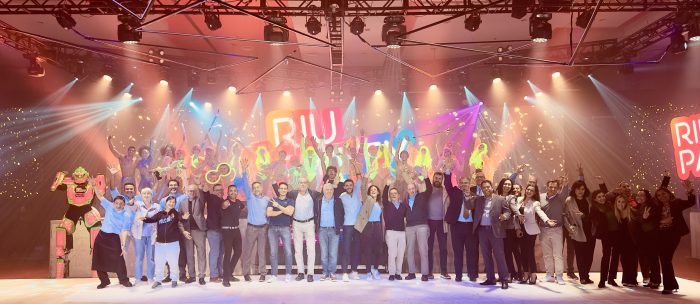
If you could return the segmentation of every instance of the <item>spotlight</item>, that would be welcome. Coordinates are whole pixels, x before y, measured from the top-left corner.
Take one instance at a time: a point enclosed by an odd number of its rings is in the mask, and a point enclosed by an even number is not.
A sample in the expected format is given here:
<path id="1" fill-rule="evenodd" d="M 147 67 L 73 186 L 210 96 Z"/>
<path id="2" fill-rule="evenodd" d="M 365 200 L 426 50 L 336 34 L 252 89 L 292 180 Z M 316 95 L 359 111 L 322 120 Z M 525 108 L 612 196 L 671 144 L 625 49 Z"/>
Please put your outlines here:
<path id="1" fill-rule="evenodd" d="M 499 77 L 495 77 L 494 79 L 493 77 L 492 83 L 501 83 L 502 81 L 503 80 Z"/>
<path id="2" fill-rule="evenodd" d="M 205 11 L 204 14 L 204 19 L 205 23 L 210 30 L 213 31 L 220 29 L 222 25 L 220 18 L 218 15 L 210 11 Z"/>
<path id="3" fill-rule="evenodd" d="M 551 13 L 543 12 L 536 12 L 531 15 L 530 20 L 530 29 L 529 29 L 532 41 L 538 43 L 543 43 L 548 41 L 552 36 L 552 28 L 550 23 L 548 22 L 552 17 Z"/>
<path id="4" fill-rule="evenodd" d="M 678 54 L 682 53 L 686 51 L 688 47 L 688 43 L 682 33 L 682 28 L 681 30 L 679 26 L 670 37 L 670 43 L 668 47 L 668 51 L 674 54 Z"/>
<path id="5" fill-rule="evenodd" d="M 117 19 L 121 22 L 118 26 L 118 40 L 126 44 L 135 44 L 139 42 L 142 37 L 142 33 L 134 29 L 140 26 L 139 20 L 129 15 L 119 15 Z"/>
<path id="6" fill-rule="evenodd" d="M 388 16 L 384 18 L 384 23 L 382 29 L 382 40 L 387 44 L 388 48 L 399 48 L 401 44 L 400 36 L 406 32 L 406 26 L 404 25 L 405 19 L 403 16 Z"/>
<path id="7" fill-rule="evenodd" d="M 589 8 L 580 13 L 576 19 L 576 25 L 581 28 L 587 28 L 593 17 L 593 9 Z"/>
<path id="8" fill-rule="evenodd" d="M 357 16 L 353 18 L 353 19 L 350 23 L 350 30 L 352 34 L 358 35 L 362 34 L 364 32 L 365 24 L 363 20 L 358 16 Z"/>
<path id="9" fill-rule="evenodd" d="M 561 73 L 559 72 L 554 72 L 552 75 L 553 78 L 557 78 L 561 77 Z"/>
<path id="10" fill-rule="evenodd" d="M 465 29 L 470 30 L 468 31 L 474 32 L 478 29 L 482 21 L 479 14 L 477 13 L 471 13 L 466 19 L 465 17 L 464 23 Z"/>
<path id="11" fill-rule="evenodd" d="M 210 72 L 209 74 L 208 72 L 206 79 L 207 77 L 207 83 L 210 84 L 216 84 L 216 76 L 215 72 Z"/>
<path id="12" fill-rule="evenodd" d="M 199 73 L 196 71 L 191 71 L 188 76 L 188 86 L 191 88 L 195 88 L 199 87 L 200 77 Z"/>
<path id="13" fill-rule="evenodd" d="M 291 96 L 291 92 L 287 90 L 286 90 L 284 91 L 283 92 L 283 96 L 287 97 Z"/>
<path id="14" fill-rule="evenodd" d="M 688 26 L 688 39 L 691 41 L 695 42 L 700 41 L 700 17 L 696 17 L 692 20 L 691 20 Z"/>
<path id="15" fill-rule="evenodd" d="M 76 22 L 69 13 L 65 10 L 59 10 L 55 15 L 55 17 L 58 23 L 66 30 L 72 29 L 76 24 Z"/>
<path id="16" fill-rule="evenodd" d="M 378 90 L 375 90 L 374 95 L 377 96 L 381 95 L 383 94 L 381 90 L 380 89 L 376 89 Z"/>
<path id="17" fill-rule="evenodd" d="M 307 19 L 307 20 L 305 25 L 307 29 L 308 32 L 312 35 L 316 35 L 320 33 L 321 31 L 322 24 L 321 23 L 316 17 L 312 16 Z"/>
<path id="18" fill-rule="evenodd" d="M 41 66 L 39 57 L 30 57 L 29 59 L 28 57 L 29 63 L 29 64 L 27 68 L 27 72 L 30 77 L 35 77 L 37 78 L 45 76 L 45 69 Z"/>
<path id="19" fill-rule="evenodd" d="M 512 10 L 511 17 L 512 17 L 516 19 L 521 19 L 526 16 L 528 8 L 529 7 L 530 7 L 534 4 L 534 0 L 513 0 L 512 3 Z"/>
<path id="20" fill-rule="evenodd" d="M 502 73 L 501 68 L 497 66 L 493 66 L 491 73 L 493 78 L 493 82 L 496 83 L 501 82 L 502 80 Z"/>
<path id="21" fill-rule="evenodd" d="M 429 86 L 429 90 L 434 91 L 435 89 L 436 91 L 438 87 L 437 86 L 437 85 L 433 84 Z"/>
<path id="22" fill-rule="evenodd" d="M 283 17 L 277 16 L 273 16 L 268 19 L 272 22 L 264 26 L 264 40 L 278 43 L 283 42 L 287 42 L 289 39 L 289 33 L 287 29 L 277 26 L 280 25 L 286 25 L 287 20 Z"/>
<path id="23" fill-rule="evenodd" d="M 234 86 L 229 86 L 228 89 L 229 92 L 231 92 L 235 93 L 237 90 L 238 89 Z"/>
<path id="24" fill-rule="evenodd" d="M 112 81 L 112 77 L 109 75 L 104 74 L 102 78 L 107 81 Z"/>
<path id="25" fill-rule="evenodd" d="M 159 84 L 164 86 L 168 86 L 169 84 L 167 80 L 163 79 L 159 81 Z"/>
<path id="26" fill-rule="evenodd" d="M 128 93 L 130 92 L 125 92 L 123 95 L 124 98 L 126 99 L 130 99 L 132 98 L 132 94 Z"/>

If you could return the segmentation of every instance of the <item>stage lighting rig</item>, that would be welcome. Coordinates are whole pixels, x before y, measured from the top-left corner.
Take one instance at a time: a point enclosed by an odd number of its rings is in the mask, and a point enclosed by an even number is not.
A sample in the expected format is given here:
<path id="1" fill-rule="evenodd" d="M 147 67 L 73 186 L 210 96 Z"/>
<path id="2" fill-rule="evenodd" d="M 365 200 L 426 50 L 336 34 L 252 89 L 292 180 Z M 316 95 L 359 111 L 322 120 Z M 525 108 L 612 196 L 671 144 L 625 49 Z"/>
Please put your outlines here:
<path id="1" fill-rule="evenodd" d="M 287 42 L 289 39 L 289 32 L 287 29 L 277 26 L 280 25 L 286 25 L 287 21 L 284 17 L 277 15 L 267 18 L 272 22 L 264 26 L 264 40 L 274 42 Z"/>
<path id="2" fill-rule="evenodd" d="M 678 54 L 683 53 L 688 50 L 688 43 L 682 33 L 680 29 L 678 29 L 674 31 L 674 32 L 670 37 L 670 43 L 668 47 L 668 51 L 674 54 Z"/>
<path id="3" fill-rule="evenodd" d="M 586 28 L 590 22 L 593 17 L 593 9 L 591 8 L 587 8 L 587 9 L 580 13 L 576 19 L 576 25 L 581 28 Z"/>
<path id="4" fill-rule="evenodd" d="M 321 23 L 316 17 L 312 16 L 307 19 L 307 20 L 305 25 L 307 29 L 308 32 L 312 35 L 316 35 L 320 33 L 321 31 L 322 24 Z"/>
<path id="5" fill-rule="evenodd" d="M 365 24 L 363 20 L 358 16 L 355 16 L 350 23 L 350 32 L 356 35 L 359 35 L 363 33 L 365 28 Z"/>
<path id="6" fill-rule="evenodd" d="M 119 15 L 117 19 L 121 22 L 118 26 L 118 40 L 126 44 L 135 44 L 139 42 L 142 37 L 142 33 L 134 29 L 140 27 L 140 22 L 134 17 L 130 15 Z"/>
<path id="7" fill-rule="evenodd" d="M 211 31 L 215 31 L 221 28 L 222 27 L 222 23 L 220 19 L 219 15 L 210 10 L 205 10 L 203 11 L 204 15 L 204 19 L 205 23 L 207 26 Z"/>
<path id="8" fill-rule="evenodd" d="M 384 18 L 384 23 L 382 29 L 382 40 L 387 44 L 388 48 L 399 48 L 401 44 L 401 40 L 400 36 L 406 32 L 405 19 L 403 16 L 388 16 Z"/>
<path id="9" fill-rule="evenodd" d="M 688 28 L 688 39 L 691 41 L 695 42 L 700 41 L 700 13 L 696 13 L 694 18 L 693 18 L 689 21 Z"/>
<path id="10" fill-rule="evenodd" d="M 529 7 L 533 6 L 534 4 L 534 0 L 512 0 L 512 10 L 511 17 L 515 18 L 516 19 L 521 19 L 526 16 Z"/>
<path id="11" fill-rule="evenodd" d="M 200 81 L 200 76 L 198 71 L 192 70 L 188 75 L 188 86 L 191 88 L 195 88 L 199 87 Z"/>
<path id="12" fill-rule="evenodd" d="M 482 21 L 479 14 L 477 13 L 471 13 L 464 21 L 465 29 L 470 30 L 468 31 L 474 32 L 479 29 L 479 27 L 482 22 Z"/>
<path id="13" fill-rule="evenodd" d="M 552 19 L 552 14 L 548 12 L 536 12 L 531 15 L 530 20 L 530 27 L 529 29 L 532 41 L 538 43 L 543 43 L 548 41 L 552 36 L 552 29 L 551 25 L 548 21 Z"/>
<path id="14" fill-rule="evenodd" d="M 45 71 L 44 67 L 42 67 L 40 63 L 41 59 L 39 57 L 35 56 L 24 56 L 29 60 L 29 64 L 27 68 L 27 72 L 30 77 L 37 77 L 37 78 L 45 76 Z"/>
<path id="15" fill-rule="evenodd" d="M 60 26 L 66 30 L 72 29 L 76 24 L 76 22 L 69 13 L 65 10 L 60 10 L 56 12 L 55 17 Z"/>

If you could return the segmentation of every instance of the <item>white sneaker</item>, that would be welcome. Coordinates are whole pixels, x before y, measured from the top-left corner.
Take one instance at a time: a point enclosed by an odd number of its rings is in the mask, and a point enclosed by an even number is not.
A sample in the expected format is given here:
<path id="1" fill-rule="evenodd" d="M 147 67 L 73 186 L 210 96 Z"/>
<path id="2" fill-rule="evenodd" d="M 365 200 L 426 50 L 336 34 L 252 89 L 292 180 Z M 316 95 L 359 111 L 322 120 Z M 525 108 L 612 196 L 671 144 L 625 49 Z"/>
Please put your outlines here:
<path id="1" fill-rule="evenodd" d="M 369 272 L 368 272 L 366 276 L 366 280 L 371 281 L 373 280 L 373 275 L 371 271 Z"/>
<path id="2" fill-rule="evenodd" d="M 319 279 L 321 281 L 325 281 L 327 276 L 327 274 L 322 274 Z"/>
<path id="3" fill-rule="evenodd" d="M 564 280 L 563 275 L 559 275 L 556 280 L 557 282 L 557 284 L 561 285 L 565 285 L 565 281 Z"/>
<path id="4" fill-rule="evenodd" d="M 271 275 L 267 278 L 266 282 L 269 283 L 277 282 L 277 276 Z"/>
<path id="5" fill-rule="evenodd" d="M 292 278 L 293 277 L 289 274 L 288 274 L 286 275 L 285 276 L 285 282 L 291 282 Z"/>
<path id="6" fill-rule="evenodd" d="M 344 273 L 342 277 L 342 280 L 345 282 L 349 282 L 350 278 L 349 280 L 349 277 L 347 273 Z"/>
<path id="7" fill-rule="evenodd" d="M 381 280 L 381 277 L 379 272 L 378 269 L 372 269 L 372 274 L 374 278 L 374 280 Z"/>
<path id="8" fill-rule="evenodd" d="M 333 273 L 329 275 L 329 280 L 333 281 L 331 282 L 336 282 L 337 279 L 335 273 L 334 275 Z"/>
<path id="9" fill-rule="evenodd" d="M 546 274 L 544 278 L 543 277 L 543 282 L 555 282 L 555 280 L 554 276 L 550 275 L 551 274 Z"/>
<path id="10" fill-rule="evenodd" d="M 360 280 L 360 276 L 359 276 L 358 272 L 355 272 L 355 271 L 351 273 L 351 278 L 354 280 Z"/>

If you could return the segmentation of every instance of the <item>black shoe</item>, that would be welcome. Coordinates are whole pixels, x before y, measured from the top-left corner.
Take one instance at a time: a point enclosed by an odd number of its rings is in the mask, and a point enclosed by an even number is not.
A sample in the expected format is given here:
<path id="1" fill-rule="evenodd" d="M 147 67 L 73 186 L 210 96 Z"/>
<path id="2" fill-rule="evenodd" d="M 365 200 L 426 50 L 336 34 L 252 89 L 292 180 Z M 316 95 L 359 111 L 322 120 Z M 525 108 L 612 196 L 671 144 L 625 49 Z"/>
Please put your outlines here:
<path id="1" fill-rule="evenodd" d="M 166 278 L 162 280 L 162 283 L 167 283 L 171 282 L 171 281 L 170 277 L 166 277 Z"/>
<path id="2" fill-rule="evenodd" d="M 265 274 L 261 274 L 259 278 L 259 282 L 264 282 L 266 281 Z"/>
<path id="3" fill-rule="evenodd" d="M 142 282 L 147 282 L 148 280 L 149 279 L 145 276 L 142 276 L 141 279 Z"/>
<path id="4" fill-rule="evenodd" d="M 300 281 L 304 280 L 304 275 L 303 273 L 299 273 L 295 279 L 296 281 Z"/>
<path id="5" fill-rule="evenodd" d="M 496 282 L 488 280 L 485 281 L 478 284 L 481 284 L 479 285 L 485 286 L 496 285 Z"/>
<path id="6" fill-rule="evenodd" d="M 673 294 L 673 290 L 668 290 L 664 289 L 662 292 L 662 294 L 666 295 Z M 98 287 L 99 289 L 99 286 Z"/>
<path id="7" fill-rule="evenodd" d="M 111 283 L 100 283 L 97 287 L 97 289 L 103 289 L 109 285 Z"/>
<path id="8" fill-rule="evenodd" d="M 248 275 L 244 275 L 244 281 L 248 282 L 252 282 L 252 280 L 250 276 Z"/>
<path id="9" fill-rule="evenodd" d="M 429 274 L 428 277 L 429 280 L 433 280 L 434 279 L 434 275 L 433 274 Z"/>
<path id="10" fill-rule="evenodd" d="M 231 286 L 229 281 L 225 280 L 222 282 L 222 285 L 225 287 L 229 287 Z"/>
<path id="11" fill-rule="evenodd" d="M 185 284 L 186 282 L 187 284 L 195 282 L 197 280 L 194 278 L 189 278 L 185 280 Z"/>
<path id="12" fill-rule="evenodd" d="M 133 285 L 130 281 L 126 281 L 119 284 L 123 285 L 121 286 L 128 287 L 133 287 Z"/>
<path id="13" fill-rule="evenodd" d="M 658 289 L 660 286 L 660 284 L 656 283 L 650 283 L 643 286 L 646 287 L 653 289 Z"/>
<path id="14" fill-rule="evenodd" d="M 469 281 L 474 282 L 478 281 L 477 280 L 477 278 L 475 277 L 471 277 L 470 276 Z"/>
<path id="15" fill-rule="evenodd" d="M 446 273 L 443 273 L 440 275 L 441 279 L 450 280 L 451 278 L 451 276 L 450 275 Z M 432 279 L 432 275 L 429 276 L 431 276 L 430 279 Z"/>
<path id="16" fill-rule="evenodd" d="M 619 285 L 613 280 L 609 280 L 608 279 L 607 284 L 615 287 L 619 287 Z"/>
<path id="17" fill-rule="evenodd" d="M 162 285 L 161 282 L 156 281 L 152 286 L 152 287 L 150 288 L 155 289 L 161 286 Z"/>
<path id="18" fill-rule="evenodd" d="M 422 275 L 421 277 L 421 281 L 425 281 L 424 282 L 429 280 L 429 276 L 427 275 Z"/>
<path id="19" fill-rule="evenodd" d="M 313 275 L 307 275 L 307 282 L 313 282 L 314 280 L 314 279 Z"/>
<path id="20" fill-rule="evenodd" d="M 409 275 L 405 277 L 405 280 L 414 280 L 416 278 L 415 274 L 411 273 L 409 273 Z"/>
<path id="21" fill-rule="evenodd" d="M 184 282 L 186 283 L 187 279 L 187 277 L 185 276 L 180 276 L 179 281 Z M 167 280 L 169 281 L 165 282 L 165 280 L 162 282 L 168 283 L 166 282 L 170 282 L 170 278 L 168 276 Z"/>
<path id="22" fill-rule="evenodd" d="M 569 279 L 577 280 L 580 278 L 573 272 L 568 272 L 567 275 Z"/>
<path id="23" fill-rule="evenodd" d="M 401 275 L 397 274 L 394 276 L 396 280 L 402 280 L 403 278 L 402 279 Z"/>
<path id="24" fill-rule="evenodd" d="M 598 288 L 605 288 L 606 286 L 605 281 L 603 281 L 601 280 L 598 285 Z"/>
<path id="25" fill-rule="evenodd" d="M 455 280 L 457 282 L 462 282 L 462 277 L 456 277 Z"/>
<path id="26" fill-rule="evenodd" d="M 231 277 L 231 280 L 230 281 L 234 282 L 238 282 L 241 280 L 235 277 Z"/>
<path id="27" fill-rule="evenodd" d="M 210 280 L 211 283 L 215 283 L 222 282 L 222 278 L 218 277 L 211 277 Z"/>
<path id="28" fill-rule="evenodd" d="M 178 282 L 177 281 L 173 281 L 171 285 L 172 288 L 176 288 L 178 286 Z"/>
<path id="29" fill-rule="evenodd" d="M 199 282 L 200 285 L 205 285 L 206 283 L 204 279 L 205 278 L 199 278 L 198 282 Z"/>
<path id="30" fill-rule="evenodd" d="M 590 284 L 594 283 L 593 281 L 587 278 L 585 279 L 580 280 L 580 283 L 586 285 L 586 284 Z"/>
<path id="31" fill-rule="evenodd" d="M 506 280 L 502 280 L 501 283 L 501 289 L 508 289 L 509 285 L 508 287 L 508 281 Z"/>
<path id="32" fill-rule="evenodd" d="M 395 276 L 394 275 L 390 275 L 388 279 L 390 281 L 394 281 L 395 280 Z M 99 289 L 99 286 L 98 287 Z"/>

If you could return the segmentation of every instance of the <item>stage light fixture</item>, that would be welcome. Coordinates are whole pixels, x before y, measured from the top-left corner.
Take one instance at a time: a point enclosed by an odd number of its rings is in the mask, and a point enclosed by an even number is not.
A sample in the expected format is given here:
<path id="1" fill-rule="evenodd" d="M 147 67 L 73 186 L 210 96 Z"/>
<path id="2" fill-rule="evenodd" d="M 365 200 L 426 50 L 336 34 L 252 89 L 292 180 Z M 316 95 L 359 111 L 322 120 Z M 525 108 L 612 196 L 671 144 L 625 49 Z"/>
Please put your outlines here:
<path id="1" fill-rule="evenodd" d="M 234 86 L 229 86 L 228 89 L 229 92 L 231 92 L 235 93 L 237 90 L 238 89 Z"/>
<path id="2" fill-rule="evenodd" d="M 429 86 L 429 90 L 433 91 L 437 90 L 438 86 L 437 88 L 437 85 L 433 84 Z"/>
<path id="3" fill-rule="evenodd" d="M 289 39 L 289 30 L 279 27 L 278 25 L 286 25 L 287 21 L 286 18 L 278 16 L 269 17 L 270 23 L 264 26 L 264 40 L 269 41 L 274 43 L 272 44 L 287 42 Z"/>
<path id="4" fill-rule="evenodd" d="M 350 32 L 356 35 L 359 35 L 363 33 L 365 28 L 365 24 L 363 20 L 358 16 L 355 16 L 350 23 Z"/>
<path id="5" fill-rule="evenodd" d="M 575 25 L 581 28 L 587 28 L 593 16 L 593 9 L 591 8 L 587 8 L 577 16 Z"/>
<path id="6" fill-rule="evenodd" d="M 493 77 L 492 83 L 501 83 L 502 81 L 503 80 L 499 77 L 495 77 L 494 79 Z"/>
<path id="7" fill-rule="evenodd" d="M 688 40 L 691 41 L 695 42 L 700 41 L 700 17 L 696 17 L 691 20 L 688 26 Z"/>
<path id="8" fill-rule="evenodd" d="M 213 12 L 208 10 L 204 12 L 204 21 L 208 28 L 212 31 L 218 30 L 222 27 L 222 23 L 219 16 Z"/>
<path id="9" fill-rule="evenodd" d="M 557 78 L 561 77 L 561 73 L 559 72 L 554 72 L 552 75 L 553 78 Z"/>
<path id="10" fill-rule="evenodd" d="M 388 48 L 399 48 L 401 44 L 401 40 L 400 36 L 406 32 L 405 19 L 403 16 L 388 16 L 384 18 L 384 23 L 382 29 L 382 40 L 386 43 Z"/>
<path id="11" fill-rule="evenodd" d="M 33 56 L 28 58 L 29 62 L 29 64 L 27 68 L 27 72 L 30 77 L 35 77 L 37 78 L 45 76 L 45 71 L 44 67 L 41 66 L 39 57 Z"/>
<path id="12" fill-rule="evenodd" d="M 482 21 L 479 14 L 477 13 L 471 13 L 466 19 L 465 17 L 464 23 L 465 29 L 470 30 L 468 31 L 474 32 L 479 29 L 479 27 L 482 22 Z"/>
<path id="13" fill-rule="evenodd" d="M 117 33 L 118 31 L 118 40 L 126 44 L 135 44 L 139 42 L 142 37 L 142 32 L 135 30 L 136 28 L 140 27 L 140 23 L 135 17 L 128 15 L 119 15 L 117 19 L 121 22 L 118 26 Z"/>
<path id="14" fill-rule="evenodd" d="M 552 26 L 548 21 L 552 19 L 552 14 L 547 12 L 536 12 L 531 15 L 530 20 L 530 26 L 529 30 L 531 37 L 532 41 L 538 43 L 543 43 L 548 41 L 552 36 Z"/>
<path id="15" fill-rule="evenodd" d="M 306 27 L 308 32 L 312 35 L 316 35 L 320 33 L 321 31 L 322 24 L 321 23 L 316 17 L 312 16 L 307 19 L 305 26 Z"/>
<path id="16" fill-rule="evenodd" d="M 682 33 L 682 31 L 679 26 L 679 28 L 670 36 L 670 43 L 668 47 L 668 51 L 674 54 L 679 54 L 684 52 L 687 51 L 688 45 L 688 43 Z"/>
<path id="17" fill-rule="evenodd" d="M 112 81 L 112 77 L 110 75 L 104 74 L 102 78 L 107 81 Z"/>
<path id="18" fill-rule="evenodd" d="M 534 0 L 512 0 L 512 10 L 511 17 L 512 17 L 516 19 L 521 19 L 527 15 L 527 11 L 529 7 L 530 7 L 534 4 Z"/>
<path id="19" fill-rule="evenodd" d="M 169 82 L 167 80 L 163 79 L 162 78 L 159 82 L 160 85 L 167 86 L 169 85 Z"/>
<path id="20" fill-rule="evenodd" d="M 199 87 L 200 81 L 200 76 L 198 72 L 193 70 L 188 75 L 188 86 L 191 88 L 195 88 Z"/>
<path id="21" fill-rule="evenodd" d="M 493 78 L 493 83 L 501 82 L 502 80 L 502 72 L 500 67 L 498 66 L 493 66 L 492 69 L 491 74 Z"/>
<path id="22" fill-rule="evenodd" d="M 76 22 L 69 13 L 65 10 L 60 10 L 56 12 L 55 17 L 60 26 L 64 28 L 66 30 L 72 29 L 76 24 Z"/>
<path id="23" fill-rule="evenodd" d="M 284 91 L 283 92 L 283 96 L 287 97 L 291 96 L 291 92 L 287 90 L 286 90 Z"/>
<path id="24" fill-rule="evenodd" d="M 376 89 L 378 90 L 375 90 L 374 95 L 377 96 L 382 95 L 383 93 L 380 89 Z"/>

